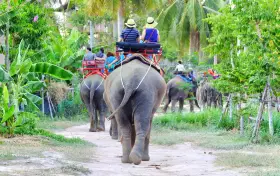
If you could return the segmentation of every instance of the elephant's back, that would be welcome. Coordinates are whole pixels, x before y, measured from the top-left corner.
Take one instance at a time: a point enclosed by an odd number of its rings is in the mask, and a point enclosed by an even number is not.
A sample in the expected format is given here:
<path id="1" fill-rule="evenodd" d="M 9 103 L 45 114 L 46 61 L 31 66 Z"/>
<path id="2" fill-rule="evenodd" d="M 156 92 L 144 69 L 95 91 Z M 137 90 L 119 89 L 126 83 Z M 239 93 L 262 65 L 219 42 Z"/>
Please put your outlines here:
<path id="1" fill-rule="evenodd" d="M 105 84 L 109 84 L 108 85 L 112 84 L 112 82 L 118 82 L 122 84 L 121 82 L 122 80 L 124 85 L 128 83 L 136 84 L 134 85 L 136 86 L 141 82 L 148 84 L 159 84 L 163 86 L 167 85 L 166 84 L 165 81 L 158 71 L 156 71 L 153 67 L 149 68 L 149 65 L 143 64 L 141 61 L 137 60 L 132 60 L 131 62 L 127 63 L 126 64 L 119 67 L 111 73 L 107 79 Z"/>

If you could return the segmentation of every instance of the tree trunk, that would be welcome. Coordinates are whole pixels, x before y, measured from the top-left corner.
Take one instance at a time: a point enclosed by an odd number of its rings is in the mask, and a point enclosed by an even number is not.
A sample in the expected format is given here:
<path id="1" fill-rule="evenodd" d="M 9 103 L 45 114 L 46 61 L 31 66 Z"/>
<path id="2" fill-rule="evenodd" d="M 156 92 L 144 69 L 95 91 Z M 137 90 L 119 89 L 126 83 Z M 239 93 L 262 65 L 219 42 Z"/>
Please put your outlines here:
<path id="1" fill-rule="evenodd" d="M 112 20 L 113 31 L 113 35 L 114 41 L 117 41 L 119 37 L 118 34 L 119 36 L 118 31 L 118 20 L 114 20 L 113 22 Z"/>
<path id="2" fill-rule="evenodd" d="M 199 31 L 195 30 L 192 30 L 190 33 L 190 45 L 189 52 L 191 56 L 192 56 L 196 51 L 198 55 L 196 56 L 200 57 L 200 35 Z M 203 58 L 198 58 L 199 62 L 203 61 L 201 59 Z"/>
<path id="3" fill-rule="evenodd" d="M 93 41 L 94 42 L 93 36 L 94 38 L 94 26 L 92 21 L 89 21 L 90 25 L 90 48 L 92 49 L 94 45 Z"/>
<path id="4" fill-rule="evenodd" d="M 122 0 L 120 4 L 120 6 L 118 10 L 118 17 L 117 21 L 118 27 L 118 36 L 117 34 L 118 38 L 119 38 L 124 27 L 124 1 Z"/>
<path id="5" fill-rule="evenodd" d="M 214 63 L 212 64 L 217 65 L 218 62 L 218 58 L 216 54 L 214 57 Z"/>

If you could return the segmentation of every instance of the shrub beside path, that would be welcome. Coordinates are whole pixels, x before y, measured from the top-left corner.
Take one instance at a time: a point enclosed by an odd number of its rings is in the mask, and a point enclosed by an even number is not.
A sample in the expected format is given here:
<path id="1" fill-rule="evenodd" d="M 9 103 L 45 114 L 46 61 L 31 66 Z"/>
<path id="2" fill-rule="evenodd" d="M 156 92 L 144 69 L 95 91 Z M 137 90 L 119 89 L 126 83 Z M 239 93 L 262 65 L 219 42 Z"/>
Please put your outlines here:
<path id="1" fill-rule="evenodd" d="M 108 132 L 109 124 L 107 120 L 105 132 L 89 133 L 88 130 L 89 125 L 74 126 L 58 133 L 68 137 L 79 137 L 97 145 L 94 153 L 89 153 L 93 159 L 91 163 L 87 163 L 83 166 L 91 170 L 91 175 L 94 176 L 145 176 L 167 176 L 171 175 L 186 176 L 199 176 L 203 175 L 216 176 L 237 176 L 241 175 L 238 172 L 219 167 L 214 164 L 216 157 L 209 151 L 198 148 L 190 143 L 186 143 L 170 146 L 163 146 L 150 144 L 150 154 L 151 160 L 147 162 L 143 162 L 138 166 L 131 164 L 121 164 L 121 151 L 122 153 L 121 143 L 111 139 Z"/>

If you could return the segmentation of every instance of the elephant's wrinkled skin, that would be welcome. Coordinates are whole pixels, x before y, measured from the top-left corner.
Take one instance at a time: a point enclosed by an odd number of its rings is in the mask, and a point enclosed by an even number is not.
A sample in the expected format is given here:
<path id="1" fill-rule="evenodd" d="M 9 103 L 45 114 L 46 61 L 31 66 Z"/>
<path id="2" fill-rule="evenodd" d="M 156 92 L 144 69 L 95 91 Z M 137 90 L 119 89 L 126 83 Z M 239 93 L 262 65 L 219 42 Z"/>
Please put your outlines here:
<path id="1" fill-rule="evenodd" d="M 139 164 L 143 161 L 147 161 L 150 159 L 149 154 L 149 143 L 152 119 L 164 96 L 166 88 L 166 83 L 160 74 L 155 70 L 152 67 L 140 85 L 136 91 L 136 89 L 149 68 L 149 66 L 144 64 L 138 60 L 132 60 L 132 61 L 113 71 L 105 81 L 105 87 L 104 98 L 107 105 L 111 112 L 115 112 L 110 116 L 114 115 L 122 135 L 122 148 L 123 152 L 122 159 L 122 163 L 130 163 Z M 121 73 L 122 76 L 125 89 L 123 88 L 121 80 Z"/>
<path id="2" fill-rule="evenodd" d="M 171 107 L 171 111 L 174 112 L 175 112 L 175 106 L 178 101 L 179 101 L 179 112 L 182 112 L 184 103 L 185 98 L 189 98 L 190 107 L 190 111 L 192 112 L 194 111 L 194 107 L 193 98 L 191 97 L 196 97 L 196 86 L 193 87 L 190 91 L 181 89 L 179 87 L 181 83 L 187 84 L 187 83 L 183 81 L 180 77 L 176 76 L 167 83 L 167 88 L 165 98 L 165 105 L 163 109 L 164 114 L 167 110 L 169 104 L 172 103 Z M 200 108 L 198 104 L 196 99 L 195 98 L 195 103 L 198 108 Z"/>
<path id="3" fill-rule="evenodd" d="M 102 77 L 98 75 L 92 75 L 83 80 L 80 87 L 80 92 L 81 98 L 84 104 L 85 104 L 89 114 L 90 120 L 90 127 L 89 132 L 104 131 L 105 129 L 105 118 L 107 107 L 103 98 L 104 88 L 104 82 Z"/>

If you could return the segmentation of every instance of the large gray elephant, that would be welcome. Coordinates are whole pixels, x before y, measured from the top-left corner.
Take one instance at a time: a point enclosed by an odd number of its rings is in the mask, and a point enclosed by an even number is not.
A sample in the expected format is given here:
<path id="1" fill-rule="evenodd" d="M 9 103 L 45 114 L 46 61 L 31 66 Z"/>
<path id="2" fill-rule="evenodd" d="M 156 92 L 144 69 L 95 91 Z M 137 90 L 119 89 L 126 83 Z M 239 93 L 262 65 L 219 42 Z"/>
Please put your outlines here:
<path id="1" fill-rule="evenodd" d="M 149 154 L 149 144 L 151 128 L 151 125 L 154 114 L 160 105 L 165 93 L 166 88 L 166 84 L 162 76 L 156 70 L 141 62 L 141 56 L 137 55 L 134 55 L 129 58 L 130 61 L 113 71 L 105 81 L 105 87 L 104 98 L 107 105 L 111 112 L 114 112 L 107 118 L 115 117 L 117 124 L 119 127 L 122 137 L 121 141 L 122 143 L 122 149 L 123 153 L 121 161 L 124 163 L 130 163 L 139 164 L 143 161 L 147 161 L 150 159 Z M 116 130 L 116 126 L 112 126 L 112 132 Z"/>
<path id="2" fill-rule="evenodd" d="M 165 113 L 170 103 L 172 103 L 171 107 L 171 111 L 174 112 L 175 112 L 175 106 L 179 100 L 179 112 L 182 112 L 185 98 L 186 99 L 189 98 L 190 107 L 190 111 L 193 112 L 194 110 L 194 104 L 193 102 L 194 100 L 196 105 L 199 109 L 200 108 L 196 99 L 196 91 L 197 87 L 196 84 L 190 84 L 189 85 L 193 87 L 189 90 L 185 90 L 178 87 L 182 84 L 188 84 L 183 80 L 180 77 L 176 76 L 167 83 L 167 88 L 165 98 L 165 105 L 163 109 L 164 114 Z"/>
<path id="3" fill-rule="evenodd" d="M 85 104 L 89 114 L 90 120 L 90 127 L 89 132 L 104 131 L 105 129 L 105 117 L 107 109 L 107 107 L 103 98 L 104 88 L 104 80 L 101 76 L 97 75 L 91 75 L 82 81 L 80 88 L 80 92 L 81 98 L 84 104 Z"/>
<path id="4" fill-rule="evenodd" d="M 203 79 L 200 84 L 197 90 L 197 96 L 199 101 L 202 105 L 203 108 L 205 108 L 207 104 L 207 107 L 212 107 L 213 105 L 216 109 L 216 107 L 221 107 L 222 109 L 223 104 L 222 95 L 221 93 L 211 86 L 207 79 Z"/>

